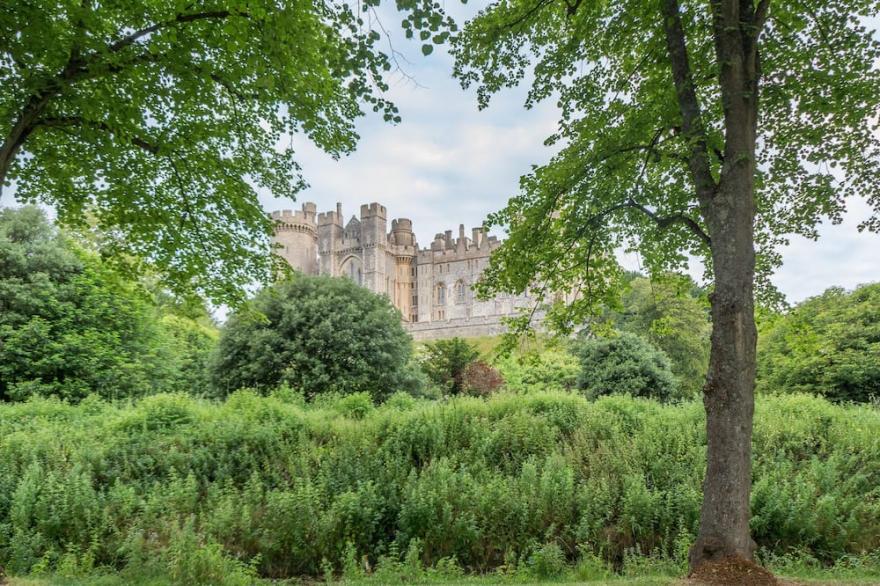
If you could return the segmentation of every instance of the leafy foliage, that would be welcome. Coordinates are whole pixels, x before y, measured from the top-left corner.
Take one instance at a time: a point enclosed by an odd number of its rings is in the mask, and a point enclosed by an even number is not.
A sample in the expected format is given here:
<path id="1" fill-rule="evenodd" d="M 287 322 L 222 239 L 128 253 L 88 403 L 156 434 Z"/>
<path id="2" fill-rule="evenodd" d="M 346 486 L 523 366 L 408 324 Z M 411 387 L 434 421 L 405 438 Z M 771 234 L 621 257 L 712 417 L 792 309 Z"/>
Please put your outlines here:
<path id="1" fill-rule="evenodd" d="M 580 367 L 578 359 L 568 348 L 558 345 L 539 351 L 530 351 L 519 355 L 512 353 L 500 358 L 496 365 L 505 381 L 505 387 L 510 391 L 522 393 L 553 390 L 558 391 L 575 389 Z"/>
<path id="2" fill-rule="evenodd" d="M 678 387 L 668 357 L 649 342 L 637 335 L 624 332 L 616 336 L 605 338 L 590 338 L 579 343 L 577 348 L 581 369 L 577 382 L 578 388 L 583 390 L 592 398 L 608 394 L 627 394 L 638 397 L 649 397 L 664 401 L 674 397 L 677 393 Z"/>
<path id="3" fill-rule="evenodd" d="M 632 573 L 647 553 L 683 571 L 683 554 L 696 529 L 705 463 L 705 420 L 699 402 L 670 405 L 614 395 L 592 402 L 570 393 L 496 394 L 487 400 L 459 396 L 442 403 L 411 399 L 371 407 L 360 398 L 304 404 L 280 394 L 267 397 L 240 391 L 221 403 L 179 395 L 156 395 L 134 403 L 107 403 L 93 397 L 75 406 L 38 398 L 26 403 L 0 405 L 0 564 L 12 574 L 77 567 L 160 571 L 178 578 L 173 583 L 241 584 L 255 572 L 266 578 L 317 576 L 326 571 L 362 572 L 364 555 L 379 584 L 402 580 L 422 567 L 517 571 L 536 577 L 558 574 L 562 561 L 582 560 L 584 572 L 607 572 L 608 565 Z M 768 557 L 796 550 L 823 562 L 880 548 L 880 506 L 877 502 L 880 414 L 869 407 L 837 406 L 815 397 L 788 395 L 759 398 L 754 439 L 753 535 Z"/>
<path id="4" fill-rule="evenodd" d="M 196 287 L 223 301 L 240 300 L 241 288 L 257 276 L 269 280 L 273 263 L 266 253 L 271 226 L 257 199 L 257 188 L 289 198 L 305 185 L 288 138 L 302 135 L 335 158 L 352 150 L 357 140 L 354 121 L 366 109 L 379 113 L 386 121 L 400 121 L 396 108 L 382 96 L 395 61 L 382 51 L 382 28 L 375 11 L 379 2 L 302 2 L 263 0 L 224 0 L 188 3 L 171 0 L 134 0 L 112 4 L 13 1 L 2 3 L 0 25 L 0 187 L 14 183 L 19 200 L 51 204 L 65 223 L 83 225 L 88 212 L 102 232 L 116 235 L 103 244 L 120 259 L 147 259 L 177 288 Z M 447 40 L 450 24 L 442 16 L 425 14 L 434 4 L 428 0 L 405 0 L 395 4 L 405 15 L 405 28 L 422 32 L 425 46 Z"/>
<path id="5" fill-rule="evenodd" d="M 487 107 L 493 94 L 531 79 L 526 108 L 551 98 L 562 108 L 558 131 L 547 140 L 562 147 L 549 164 L 539 166 L 522 178 L 520 193 L 511 199 L 505 209 L 489 217 L 489 224 L 508 226 L 509 237 L 493 257 L 481 291 L 522 292 L 538 281 L 550 291 L 566 291 L 579 282 L 589 284 L 571 306 L 555 305 L 551 322 L 567 330 L 614 299 L 622 276 L 613 251 L 622 245 L 637 249 L 651 275 L 685 266 L 689 255 L 704 258 L 712 271 L 707 222 L 708 201 L 697 194 L 705 187 L 692 174 L 696 165 L 713 185 L 732 167 L 724 155 L 728 140 L 720 79 L 713 10 L 722 4 L 691 1 L 645 3 L 640 0 L 592 3 L 551 0 L 505 0 L 490 3 L 455 39 L 456 74 L 465 86 L 476 86 L 480 107 Z M 758 247 L 758 279 L 765 299 L 775 298 L 766 276 L 779 261 L 777 249 L 791 232 L 816 238 L 816 225 L 823 216 L 839 221 L 850 198 L 863 197 L 880 212 L 880 137 L 872 130 L 880 102 L 879 86 L 880 39 L 861 23 L 880 9 L 876 2 L 811 0 L 797 5 L 777 3 L 759 19 L 754 46 L 760 53 L 760 107 L 757 120 L 756 242 Z M 670 61 L 664 6 L 673 6 L 682 26 L 698 121 L 684 119 Z M 863 228 L 879 228 L 877 214 L 864 221 Z M 755 13 L 758 1 L 741 4 Z"/>
<path id="6" fill-rule="evenodd" d="M 799 304 L 787 314 L 779 316 L 765 324 L 759 340 L 759 389 L 770 392 L 808 392 L 822 395 L 832 400 L 865 402 L 880 396 L 880 284 L 862 285 L 851 292 L 838 288 L 832 288 Z"/>
<path id="7" fill-rule="evenodd" d="M 197 332 L 187 341 L 181 340 L 177 345 L 192 345 L 183 364 L 178 364 L 179 349 L 172 348 L 167 330 L 158 323 L 158 315 L 142 290 L 109 270 L 92 255 L 67 240 L 53 228 L 38 208 L 0 209 L 0 400 L 21 400 L 33 395 L 52 395 L 78 401 L 93 392 L 109 398 L 131 397 L 189 386 L 209 352 L 202 332 Z M 188 325 L 182 318 L 174 323 L 178 332 Z"/>
<path id="8" fill-rule="evenodd" d="M 411 353 L 411 340 L 401 326 L 399 314 L 386 298 L 375 294 L 347 279 L 296 275 L 291 279 L 261 291 L 248 307 L 231 316 L 221 333 L 217 357 L 212 367 L 213 379 L 217 393 L 222 396 L 245 387 L 267 390 L 286 384 L 311 398 L 320 393 L 333 392 L 344 394 L 368 392 L 377 400 L 397 390 L 405 390 L 411 383 L 407 362 Z"/>
<path id="9" fill-rule="evenodd" d="M 705 293 L 687 276 L 667 273 L 650 279 L 636 275 L 631 278 L 623 290 L 620 310 L 606 312 L 605 317 L 616 329 L 643 336 L 668 356 L 675 374 L 683 391 L 694 394 L 699 392 L 705 381 L 709 355 L 710 330 L 708 303 Z"/>
<path id="10" fill-rule="evenodd" d="M 455 337 L 450 339 L 442 339 L 426 344 L 422 364 L 423 369 L 431 380 L 447 392 L 454 395 L 460 394 L 466 390 L 465 380 L 465 374 L 470 364 L 479 359 L 479 353 L 475 346 L 462 338 Z"/>

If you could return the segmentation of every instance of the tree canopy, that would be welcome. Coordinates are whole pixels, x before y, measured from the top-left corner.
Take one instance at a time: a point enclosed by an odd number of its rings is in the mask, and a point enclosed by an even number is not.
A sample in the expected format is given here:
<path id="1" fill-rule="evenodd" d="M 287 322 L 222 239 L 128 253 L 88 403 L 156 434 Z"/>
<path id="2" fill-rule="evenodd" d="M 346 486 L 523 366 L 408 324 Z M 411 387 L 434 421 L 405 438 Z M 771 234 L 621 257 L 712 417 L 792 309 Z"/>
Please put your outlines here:
<path id="1" fill-rule="evenodd" d="M 759 340 L 758 381 L 760 390 L 767 392 L 807 392 L 822 395 L 832 400 L 865 402 L 880 397 L 880 284 L 862 285 L 849 293 L 840 287 L 832 288 L 799 304 L 789 312 L 771 319 L 763 326 Z"/>
<path id="2" fill-rule="evenodd" d="M 36 207 L 0 210 L 0 400 L 22 400 L 34 395 L 51 395 L 77 402 L 92 392 L 107 398 L 127 398 L 161 391 L 182 390 L 199 393 L 204 371 L 199 369 L 212 349 L 210 332 L 185 317 L 161 316 L 145 291 L 104 266 L 99 259 L 60 234 Z"/>
<path id="3" fill-rule="evenodd" d="M 377 112 L 390 122 L 399 120 L 396 108 L 383 95 L 394 60 L 385 53 L 374 2 L 302 2 L 259 0 L 222 0 L 192 3 L 175 0 L 143 0 L 109 3 L 11 0 L 0 5 L 0 177 L 0 189 L 14 183 L 18 200 L 50 204 L 64 224 L 81 224 L 90 216 L 108 237 L 104 246 L 117 259 L 143 258 L 157 266 L 169 282 L 181 288 L 195 287 L 222 301 L 239 300 L 243 283 L 272 276 L 272 258 L 266 254 L 271 224 L 257 201 L 257 189 L 290 198 L 305 184 L 294 156 L 294 137 L 303 136 L 335 157 L 353 150 L 357 137 L 353 122 L 365 109 Z M 408 30 L 421 30 L 426 47 L 447 37 L 440 15 L 424 16 L 428 0 L 398 0 Z"/>
<path id="4" fill-rule="evenodd" d="M 483 291 L 523 291 L 535 282 L 546 283 L 548 292 L 582 283 L 582 295 L 569 306 L 558 306 L 561 326 L 573 326 L 602 306 L 603 296 L 614 297 L 621 274 L 613 251 L 622 245 L 636 248 L 649 272 L 658 273 L 684 266 L 691 255 L 705 260 L 711 272 L 710 236 L 692 169 L 696 163 L 708 184 L 718 180 L 725 161 L 725 114 L 715 49 L 712 2 L 674 1 L 680 15 L 693 90 L 700 109 L 699 138 L 684 126 L 669 55 L 661 1 L 569 2 L 558 0 L 506 0 L 494 2 L 466 25 L 455 43 L 456 71 L 464 86 L 476 86 L 481 108 L 499 91 L 531 79 L 526 108 L 546 99 L 557 99 L 561 110 L 558 132 L 547 139 L 562 148 L 552 161 L 522 177 L 520 192 L 488 222 L 509 227 L 510 236 L 493 259 Z M 810 0 L 802 3 L 743 2 L 759 12 L 754 28 L 760 32 L 760 103 L 755 200 L 759 291 L 768 302 L 776 299 L 767 277 L 779 261 L 778 248 L 791 233 L 816 238 L 819 219 L 841 220 L 851 197 L 866 198 L 876 213 L 861 224 L 862 229 L 880 228 L 880 140 L 876 116 L 880 106 L 880 41 L 863 20 L 879 11 L 878 3 L 860 0 L 828 2 Z"/>

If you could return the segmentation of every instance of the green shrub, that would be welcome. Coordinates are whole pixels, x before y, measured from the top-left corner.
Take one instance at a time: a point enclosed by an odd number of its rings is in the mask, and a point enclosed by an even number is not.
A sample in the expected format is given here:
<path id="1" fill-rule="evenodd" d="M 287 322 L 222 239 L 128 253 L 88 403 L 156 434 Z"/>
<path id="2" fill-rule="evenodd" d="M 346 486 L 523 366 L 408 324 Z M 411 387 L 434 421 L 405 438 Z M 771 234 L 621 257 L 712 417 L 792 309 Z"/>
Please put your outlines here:
<path id="1" fill-rule="evenodd" d="M 241 388 L 253 388 L 267 391 L 283 384 L 302 391 L 310 398 L 322 393 L 333 392 L 344 394 L 367 392 L 375 399 L 380 399 L 394 391 L 403 390 L 414 381 L 406 368 L 411 351 L 411 341 L 401 325 L 399 314 L 386 298 L 372 293 L 347 279 L 296 275 L 292 279 L 264 290 L 258 294 L 249 307 L 233 315 L 222 330 L 216 359 L 213 366 L 213 379 L 217 394 L 223 396 Z"/>
<path id="2" fill-rule="evenodd" d="M 528 573 L 536 578 L 543 579 L 550 579 L 559 577 L 566 569 L 566 559 L 559 545 L 555 543 L 549 543 L 543 545 L 532 552 L 527 561 Z"/>
<path id="3" fill-rule="evenodd" d="M 430 579 L 459 571 L 523 573 L 544 579 L 556 575 L 561 562 L 575 564 L 578 576 L 601 578 L 610 566 L 626 572 L 679 572 L 698 525 L 705 460 L 705 423 L 702 405 L 694 400 L 673 405 L 617 395 L 590 401 L 576 394 L 558 392 L 498 393 L 487 399 L 454 397 L 440 403 L 401 396 L 375 407 L 363 396 L 332 397 L 306 404 L 281 391 L 268 397 L 246 390 L 217 403 L 184 395 L 157 395 L 129 404 L 90 399 L 75 406 L 46 398 L 0 405 L 0 564 L 16 575 L 39 571 L 76 575 L 100 567 L 128 573 L 173 575 L 175 583 L 247 584 L 255 574 L 272 579 L 368 573 L 379 583 Z M 880 412 L 867 406 L 839 405 L 807 395 L 761 396 L 756 405 L 754 443 L 753 535 L 765 558 L 780 566 L 795 567 L 790 558 L 865 568 L 873 563 L 868 552 L 880 550 L 880 505 L 876 497 L 880 476 Z"/>
<path id="4" fill-rule="evenodd" d="M 818 394 L 835 401 L 867 402 L 880 398 L 880 283 L 860 286 L 849 293 L 838 287 L 829 289 L 819 296 L 808 299 L 798 305 L 787 314 L 773 318 L 762 324 L 758 348 L 758 390 L 765 392 L 804 392 Z"/>
<path id="5" fill-rule="evenodd" d="M 664 353 L 639 336 L 627 332 L 608 338 L 595 338 L 582 341 L 576 346 L 581 368 L 577 381 L 578 388 L 586 392 L 587 396 L 593 398 L 610 394 L 627 394 L 638 397 L 649 397 L 664 401 L 672 399 L 678 390 L 669 360 Z"/>
<path id="6" fill-rule="evenodd" d="M 173 388 L 180 371 L 177 357 L 166 333 L 158 322 L 158 311 L 147 302 L 144 290 L 105 267 L 95 255 L 84 250 L 58 232 L 37 207 L 26 207 L 18 209 L 0 209 L 0 401 L 20 401 L 32 396 L 55 396 L 76 402 L 93 393 L 109 398 L 135 397 Z"/>
<path id="7" fill-rule="evenodd" d="M 524 355 L 519 355 L 512 353 L 498 361 L 497 367 L 505 382 L 505 387 L 514 392 L 554 391 L 575 389 L 580 368 L 579 362 L 576 356 L 563 348 L 556 347 L 538 352 L 531 352 Z"/>

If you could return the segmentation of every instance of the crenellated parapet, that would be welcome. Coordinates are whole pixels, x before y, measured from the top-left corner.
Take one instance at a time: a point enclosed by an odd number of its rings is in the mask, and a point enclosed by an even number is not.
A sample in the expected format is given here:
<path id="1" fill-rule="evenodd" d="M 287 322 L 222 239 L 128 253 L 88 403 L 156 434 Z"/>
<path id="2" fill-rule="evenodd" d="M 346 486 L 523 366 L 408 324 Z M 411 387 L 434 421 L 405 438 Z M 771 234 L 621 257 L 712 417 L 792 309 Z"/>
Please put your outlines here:
<path id="1" fill-rule="evenodd" d="M 307 274 L 318 274 L 317 255 L 317 238 L 316 205 L 308 201 L 302 205 L 300 210 L 282 210 L 271 213 L 270 218 L 275 222 L 273 240 L 276 253 L 282 256 L 293 268 Z"/>

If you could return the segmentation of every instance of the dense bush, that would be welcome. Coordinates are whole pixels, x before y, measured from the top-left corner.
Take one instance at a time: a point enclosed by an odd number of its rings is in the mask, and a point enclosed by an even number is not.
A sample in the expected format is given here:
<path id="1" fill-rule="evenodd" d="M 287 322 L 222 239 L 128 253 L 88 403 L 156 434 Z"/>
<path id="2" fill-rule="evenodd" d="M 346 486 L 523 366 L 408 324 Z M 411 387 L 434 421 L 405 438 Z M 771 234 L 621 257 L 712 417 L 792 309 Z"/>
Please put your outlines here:
<path id="1" fill-rule="evenodd" d="M 466 392 L 465 374 L 470 364 L 477 360 L 480 355 L 475 345 L 461 338 L 455 337 L 450 339 L 442 339 L 426 344 L 424 349 L 421 363 L 423 369 L 433 383 L 440 387 L 444 392 L 456 395 Z"/>
<path id="2" fill-rule="evenodd" d="M 0 400 L 22 400 L 32 395 L 52 395 L 75 401 L 95 392 L 107 398 L 143 396 L 160 390 L 192 389 L 210 350 L 211 336 L 201 330 L 184 334 L 189 321 L 181 317 L 167 327 L 161 321 L 161 313 L 144 290 L 105 267 L 97 258 L 60 234 L 37 207 L 0 210 Z"/>
<path id="3" fill-rule="evenodd" d="M 609 311 L 604 318 L 618 330 L 633 333 L 644 337 L 668 356 L 674 373 L 683 392 L 693 395 L 698 394 L 705 382 L 709 356 L 711 327 L 709 316 L 709 304 L 705 291 L 701 290 L 689 276 L 671 273 L 655 276 L 652 280 L 637 274 L 632 274 L 621 294 L 621 308 L 617 311 Z"/>
<path id="4" fill-rule="evenodd" d="M 759 389 L 766 392 L 806 392 L 820 394 L 836 401 L 852 401 L 863 402 L 880 397 L 880 283 L 860 286 L 850 293 L 838 287 L 829 289 L 819 296 L 806 300 L 784 315 L 772 318 L 762 325 L 758 350 L 758 379 Z"/>
<path id="5" fill-rule="evenodd" d="M 678 390 L 668 357 L 661 351 L 644 339 L 634 334 L 624 332 L 616 336 L 605 338 L 591 338 L 580 341 L 576 346 L 581 368 L 577 381 L 578 388 L 582 389 L 591 398 L 609 394 L 628 394 L 639 397 L 651 397 L 664 401 L 674 397 Z"/>
<path id="6" fill-rule="evenodd" d="M 680 563 L 697 528 L 705 457 L 704 411 L 698 401 L 671 405 L 616 395 L 592 402 L 568 393 L 498 394 L 487 400 L 459 396 L 440 404 L 397 395 L 378 408 L 357 394 L 306 406 L 294 393 L 284 390 L 267 398 L 242 391 L 217 404 L 182 395 L 154 395 L 132 405 L 110 404 L 91 397 L 75 407 L 44 399 L 0 406 L 0 563 L 15 574 L 41 569 L 158 565 L 185 583 L 217 583 L 222 575 L 243 584 L 252 570 L 269 577 L 320 575 L 327 569 L 356 573 L 364 556 L 376 571 L 405 575 L 422 565 L 479 571 L 520 567 L 536 576 L 555 576 L 562 562 L 579 558 L 585 576 L 605 571 L 604 564 L 637 568 L 637 551 Z M 880 549 L 880 467 L 880 412 L 870 407 L 836 406 L 818 398 L 792 394 L 758 399 L 754 440 L 753 535 L 768 557 L 795 550 L 823 561 Z"/>
<path id="7" fill-rule="evenodd" d="M 310 397 L 326 392 L 347 393 L 367 392 L 377 399 L 397 390 L 403 390 L 412 384 L 408 363 L 411 352 L 411 339 L 403 329 L 398 312 L 385 297 L 376 295 L 347 279 L 298 275 L 260 292 L 249 306 L 232 316 L 222 330 L 217 356 L 212 368 L 214 385 L 221 396 L 242 388 L 270 389 L 284 383 Z"/>
<path id="8" fill-rule="evenodd" d="M 511 353 L 499 360 L 496 366 L 504 379 L 506 388 L 515 392 L 529 392 L 555 390 L 571 390 L 576 388 L 577 380 L 580 370 L 578 358 L 564 347 L 555 346 L 539 351 L 520 353 Z"/>

